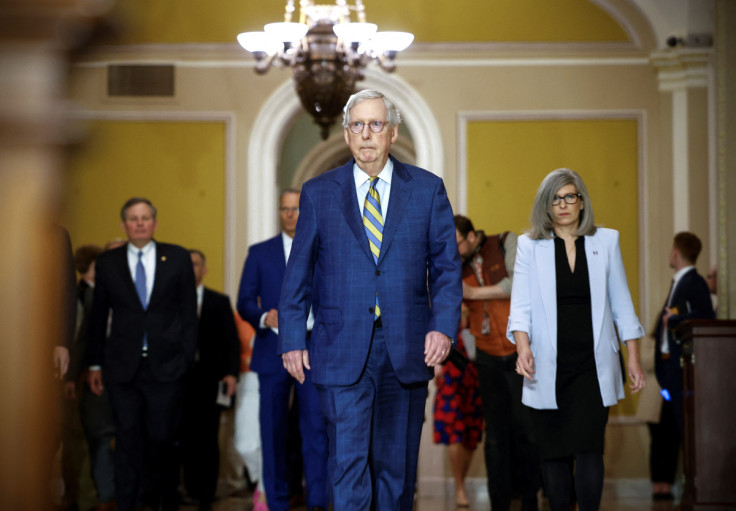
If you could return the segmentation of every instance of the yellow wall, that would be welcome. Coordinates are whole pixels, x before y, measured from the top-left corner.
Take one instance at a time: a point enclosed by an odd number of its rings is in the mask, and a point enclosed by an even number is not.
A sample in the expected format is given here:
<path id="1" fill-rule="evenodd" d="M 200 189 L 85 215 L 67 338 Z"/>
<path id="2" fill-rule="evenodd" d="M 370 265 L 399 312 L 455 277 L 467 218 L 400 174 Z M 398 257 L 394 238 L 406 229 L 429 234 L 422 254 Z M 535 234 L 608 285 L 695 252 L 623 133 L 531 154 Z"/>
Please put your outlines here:
<path id="1" fill-rule="evenodd" d="M 217 290 L 223 290 L 225 215 L 225 165 L 224 124 L 215 122 L 145 122 L 100 121 L 92 123 L 83 152 L 73 154 L 70 162 L 65 201 L 67 205 L 65 224 L 69 229 L 74 247 L 87 243 L 104 244 L 111 239 L 124 236 L 120 226 L 119 208 L 130 196 L 148 197 L 158 209 L 157 240 L 203 250 L 208 258 L 209 274 L 205 279 L 205 284 Z"/>
<path id="2" fill-rule="evenodd" d="M 637 122 L 633 120 L 561 120 L 547 121 L 532 120 L 528 121 L 482 121 L 469 123 L 467 129 L 468 193 L 468 214 L 476 228 L 492 233 L 510 230 L 520 233 L 528 229 L 530 212 L 537 188 L 547 173 L 561 167 L 571 168 L 580 174 L 589 190 L 597 224 L 619 230 L 621 237 L 621 248 L 633 301 L 638 305 L 639 272 L 638 161 Z M 627 399 L 618 405 L 618 412 L 627 415 L 634 414 L 637 399 Z"/>
<path id="3" fill-rule="evenodd" d="M 401 30 L 414 32 L 417 42 L 471 42 L 504 41 L 524 42 L 629 41 L 628 37 L 619 24 L 600 8 L 588 0 L 460 0 L 450 2 L 429 2 L 425 0 L 402 0 L 399 8 L 394 0 L 364 0 L 367 20 L 378 24 L 380 30 Z M 175 2 L 139 0 L 127 0 L 116 4 L 114 11 L 118 24 L 123 28 L 122 43 L 131 44 L 149 43 L 220 42 L 234 43 L 238 32 L 260 30 L 266 22 L 283 21 L 285 0 L 221 0 L 215 3 L 191 0 Z M 331 4 L 328 0 L 315 3 Z"/>

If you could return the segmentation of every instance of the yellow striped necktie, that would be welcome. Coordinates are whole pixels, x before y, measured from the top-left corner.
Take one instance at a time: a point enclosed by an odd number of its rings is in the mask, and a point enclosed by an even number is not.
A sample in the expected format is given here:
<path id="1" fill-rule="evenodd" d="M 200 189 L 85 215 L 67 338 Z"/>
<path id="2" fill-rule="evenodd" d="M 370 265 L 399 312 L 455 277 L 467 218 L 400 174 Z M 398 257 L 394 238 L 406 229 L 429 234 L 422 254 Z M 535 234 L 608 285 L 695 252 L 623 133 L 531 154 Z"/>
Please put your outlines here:
<path id="1" fill-rule="evenodd" d="M 365 199 L 363 213 L 363 222 L 369 242 L 374 261 L 377 264 L 381 249 L 383 228 L 383 218 L 381 208 L 380 197 L 376 189 L 376 185 L 378 182 L 378 177 L 370 177 L 370 187 Z M 381 312 L 378 302 L 378 297 L 376 297 L 375 314 L 376 318 L 380 317 Z"/>

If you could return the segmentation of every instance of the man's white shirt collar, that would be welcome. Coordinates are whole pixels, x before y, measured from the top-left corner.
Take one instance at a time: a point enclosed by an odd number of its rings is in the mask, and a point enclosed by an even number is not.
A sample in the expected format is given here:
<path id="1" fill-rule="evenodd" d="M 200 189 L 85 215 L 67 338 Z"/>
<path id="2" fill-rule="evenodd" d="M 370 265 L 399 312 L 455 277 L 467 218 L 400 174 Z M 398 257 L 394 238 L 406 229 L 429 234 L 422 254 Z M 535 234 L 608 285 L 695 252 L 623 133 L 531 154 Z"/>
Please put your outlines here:
<path id="1" fill-rule="evenodd" d="M 379 179 L 376 188 L 381 200 L 381 211 L 385 221 L 386 214 L 390 198 L 391 185 L 394 167 L 392 160 L 389 158 L 385 166 L 377 176 Z M 370 176 L 358 167 L 357 163 L 353 164 L 353 174 L 360 214 L 362 217 L 365 199 L 369 189 L 370 183 Z"/>
<path id="2" fill-rule="evenodd" d="M 288 260 L 291 250 L 293 243 L 293 238 L 289 236 L 289 235 L 282 231 L 281 235 L 283 244 L 284 250 L 285 261 L 289 261 Z"/>
<path id="3" fill-rule="evenodd" d="M 674 290 L 674 287 L 685 274 L 689 271 L 695 268 L 695 267 L 691 265 L 680 269 L 674 274 L 673 279 L 674 283 L 673 288 Z"/>
<path id="4" fill-rule="evenodd" d="M 360 188 L 363 185 L 370 179 L 370 176 L 366 173 L 354 162 L 353 171 L 356 189 Z M 389 158 L 386 164 L 377 177 L 390 185 L 392 180 L 393 170 L 393 161 Z"/>
<path id="5" fill-rule="evenodd" d="M 152 240 L 145 245 L 140 249 L 128 241 L 128 255 L 134 255 L 137 259 L 138 255 L 138 252 L 141 251 L 143 252 L 143 258 L 150 254 L 151 250 L 155 249 L 155 242 Z"/>

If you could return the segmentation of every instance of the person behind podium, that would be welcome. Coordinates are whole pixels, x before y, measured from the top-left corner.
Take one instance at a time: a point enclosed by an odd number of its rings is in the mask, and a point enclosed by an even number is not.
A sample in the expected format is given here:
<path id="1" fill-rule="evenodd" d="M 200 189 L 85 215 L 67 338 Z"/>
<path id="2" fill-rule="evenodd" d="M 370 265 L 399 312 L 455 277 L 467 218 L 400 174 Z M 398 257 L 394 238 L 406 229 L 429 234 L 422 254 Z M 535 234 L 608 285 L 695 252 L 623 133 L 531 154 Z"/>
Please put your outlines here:
<path id="1" fill-rule="evenodd" d="M 688 232 L 679 232 L 674 238 L 672 248 L 669 255 L 669 265 L 675 272 L 666 301 L 657 319 L 655 329 L 652 335 L 655 342 L 655 374 L 662 391 L 663 399 L 658 423 L 649 423 L 651 443 L 650 456 L 650 473 L 653 486 L 653 500 L 673 500 L 672 487 L 676 473 L 678 456 L 683 433 L 682 372 L 680 362 L 682 347 L 674 332 L 680 323 L 689 319 L 712 319 L 715 315 L 707 282 L 697 271 L 694 266 L 702 248 L 702 243 L 695 234 Z"/>
<path id="2" fill-rule="evenodd" d="M 571 169 L 557 169 L 546 176 L 539 187 L 533 204 L 530 231 L 519 237 L 507 335 L 517 346 L 518 357 L 515 370 L 525 377 L 521 401 L 530 408 L 535 436 L 541 452 L 543 481 L 552 511 L 568 511 L 573 483 L 580 511 L 599 510 L 603 486 L 604 472 L 603 456 L 605 431 L 610 407 L 624 396 L 619 337 L 626 342 L 628 353 L 628 370 L 632 392 L 636 392 L 645 387 L 645 377 L 640 365 L 636 339 L 645 334 L 635 313 L 628 287 L 619 245 L 619 232 L 595 226 L 591 199 L 582 178 Z"/>

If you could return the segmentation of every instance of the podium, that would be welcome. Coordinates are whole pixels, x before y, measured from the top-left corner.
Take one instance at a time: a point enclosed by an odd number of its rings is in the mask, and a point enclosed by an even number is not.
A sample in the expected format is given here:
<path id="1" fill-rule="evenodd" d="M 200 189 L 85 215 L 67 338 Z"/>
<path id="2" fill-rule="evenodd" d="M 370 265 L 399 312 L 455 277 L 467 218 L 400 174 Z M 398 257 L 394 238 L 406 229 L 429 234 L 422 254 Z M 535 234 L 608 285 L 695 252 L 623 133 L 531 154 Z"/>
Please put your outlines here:
<path id="1" fill-rule="evenodd" d="M 681 511 L 715 511 L 736 510 L 736 321 L 726 320 L 690 320 L 682 323 L 677 330 L 677 337 L 682 340 L 683 396 L 684 420 L 683 442 L 685 486 L 681 507 Z"/>

